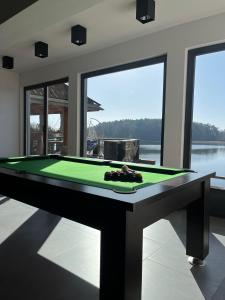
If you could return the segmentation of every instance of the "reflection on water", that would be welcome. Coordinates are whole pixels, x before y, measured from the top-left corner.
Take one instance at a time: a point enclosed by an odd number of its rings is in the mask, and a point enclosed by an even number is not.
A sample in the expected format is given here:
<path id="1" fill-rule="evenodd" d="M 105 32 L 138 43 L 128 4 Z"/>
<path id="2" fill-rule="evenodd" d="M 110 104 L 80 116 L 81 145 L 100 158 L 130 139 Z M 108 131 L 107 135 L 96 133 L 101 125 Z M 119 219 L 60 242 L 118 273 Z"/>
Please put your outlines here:
<path id="1" fill-rule="evenodd" d="M 148 155 L 150 153 L 154 153 L 158 155 L 159 155 L 161 150 L 161 146 L 159 145 L 140 145 L 140 151 L 141 155 Z"/>
<path id="2" fill-rule="evenodd" d="M 191 166 L 192 169 L 201 171 L 211 171 L 215 172 L 216 170 L 217 175 L 225 176 L 225 145 L 206 145 L 194 144 L 193 146 L 192 144 Z M 160 164 L 160 153 L 161 145 L 140 145 L 140 159 L 149 159 L 156 160 L 156 164 Z M 221 181 L 220 185 L 225 186 L 225 181 Z"/>
<path id="3" fill-rule="evenodd" d="M 139 151 L 139 155 L 140 159 L 147 160 L 155 160 L 157 165 L 161 164 L 160 163 L 160 157 L 161 149 L 161 145 L 140 145 Z"/>
<path id="4" fill-rule="evenodd" d="M 225 145 L 192 145 L 191 167 L 192 169 L 196 170 L 209 171 L 216 172 L 216 174 L 221 176 L 225 176 Z M 216 186 L 225 187 L 225 180 L 217 180 L 214 179 L 211 181 L 212 185 Z"/>
<path id="5" fill-rule="evenodd" d="M 199 148 L 199 149 L 192 148 L 192 155 L 200 155 L 201 157 L 206 156 L 208 157 L 214 155 L 218 155 L 219 152 L 223 152 L 224 154 L 225 150 L 225 147 L 218 148 L 214 147 L 216 148 L 207 148 L 203 149 Z"/>
<path id="6" fill-rule="evenodd" d="M 191 167 L 194 169 L 208 171 L 216 171 L 218 175 L 225 175 L 225 145 L 192 145 Z"/>

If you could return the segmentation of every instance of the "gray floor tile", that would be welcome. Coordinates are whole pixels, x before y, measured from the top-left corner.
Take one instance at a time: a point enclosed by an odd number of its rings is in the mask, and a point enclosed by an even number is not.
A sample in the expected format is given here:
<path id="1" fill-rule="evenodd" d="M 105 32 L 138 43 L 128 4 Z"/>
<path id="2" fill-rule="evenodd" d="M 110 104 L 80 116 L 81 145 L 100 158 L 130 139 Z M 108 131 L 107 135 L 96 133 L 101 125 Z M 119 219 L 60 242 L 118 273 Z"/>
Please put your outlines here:
<path id="1" fill-rule="evenodd" d="M 8 200 L 2 204 L 0 204 L 0 229 L 1 227 L 0 234 L 0 243 L 1 243 L 5 240 L 19 227 L 34 214 L 37 210 L 36 208 L 26 205 L 23 204 L 17 201 L 11 199 L 9 200 Z M 1 200 L 4 201 L 4 198 Z"/>
<path id="2" fill-rule="evenodd" d="M 82 224 L 80 224 L 64 218 L 62 218 L 61 223 L 69 226 L 73 229 L 75 229 L 82 232 L 82 233 L 84 232 L 88 234 L 89 234 L 90 238 L 95 239 L 95 238 L 99 239 L 100 237 L 100 231 L 96 229 L 92 228 Z"/>
<path id="3" fill-rule="evenodd" d="M 80 278 L 93 285 L 99 288 L 100 258 L 100 247 L 99 243 L 91 241 L 85 240 L 87 241 L 81 241 L 77 246 L 70 250 L 58 256 L 51 260 L 51 261 L 67 270 Z"/>
<path id="4" fill-rule="evenodd" d="M 0 277 L 0 282 L 4 282 L 4 286 L 0 284 L 0 298 L 6 300 L 13 300 L 22 295 L 23 300 L 47 300 L 51 299 L 58 300 L 70 300 L 74 299 L 85 300 L 97 300 L 99 283 L 100 233 L 99 231 L 71 221 L 51 215 L 13 200 L 4 199 L 0 197 L 0 264 L 1 268 Z M 202 299 L 213 300 L 225 300 L 225 220 L 211 218 L 210 253 L 206 260 L 206 264 L 203 268 L 192 267 L 188 264 L 185 252 L 185 211 L 179 211 L 156 223 L 144 229 L 143 250 L 143 300 L 155 299 L 161 300 L 198 300 Z M 39 282 L 39 287 L 33 284 Z"/>
<path id="5" fill-rule="evenodd" d="M 185 246 L 178 236 L 176 238 L 172 238 L 166 243 L 157 251 L 150 256 L 150 259 L 173 270 L 177 272 L 179 272 L 186 276 L 192 277 L 192 273 L 190 272 L 191 266 L 187 261 L 186 250 Z"/>
<path id="6" fill-rule="evenodd" d="M 193 277 L 183 275 L 173 270 L 167 268 L 149 259 L 143 262 L 143 281 L 142 296 L 143 300 L 157 299 L 158 300 L 203 300 L 204 298 L 198 286 Z"/>
<path id="7" fill-rule="evenodd" d="M 155 223 L 150 226 L 146 227 L 143 231 L 144 238 L 145 237 L 146 237 L 155 241 L 156 241 L 161 244 L 164 244 L 170 239 L 177 236 L 177 234 L 170 222 L 170 221 L 165 219 L 161 219 L 161 220 Z"/>
<path id="8" fill-rule="evenodd" d="M 143 239 L 143 255 L 142 253 L 143 257 L 142 256 L 143 260 L 152 255 L 161 247 L 162 247 L 162 244 L 155 241 L 147 238 L 145 236 Z"/>
<path id="9" fill-rule="evenodd" d="M 184 210 L 179 210 L 174 212 L 165 218 L 165 219 L 169 221 L 169 222 L 173 227 L 175 229 L 176 233 L 185 233 L 186 231 L 186 211 Z"/>
<path id="10" fill-rule="evenodd" d="M 191 270 L 192 274 L 199 286 L 199 287 L 207 300 L 215 299 L 217 298 L 213 298 L 219 288 L 221 289 L 225 287 L 224 283 L 225 277 L 225 249 L 224 244 L 221 243 L 218 238 L 211 234 L 210 237 L 210 249 L 209 254 L 205 260 L 206 264 L 203 268 L 192 268 Z M 225 300 L 225 289 L 223 290 L 224 296 L 224 300 Z"/>
<path id="11" fill-rule="evenodd" d="M 97 238 L 96 234 L 91 234 L 94 233 L 86 230 L 83 230 L 83 226 L 77 223 L 73 222 L 74 227 L 66 220 L 61 220 L 58 225 L 54 229 L 54 230 L 48 238 L 41 248 L 38 253 L 43 256 L 50 259 L 55 257 L 68 251 L 74 248 L 81 243 L 86 243 L 86 242 L 95 244 L 96 241 L 100 240 L 100 231 Z"/>

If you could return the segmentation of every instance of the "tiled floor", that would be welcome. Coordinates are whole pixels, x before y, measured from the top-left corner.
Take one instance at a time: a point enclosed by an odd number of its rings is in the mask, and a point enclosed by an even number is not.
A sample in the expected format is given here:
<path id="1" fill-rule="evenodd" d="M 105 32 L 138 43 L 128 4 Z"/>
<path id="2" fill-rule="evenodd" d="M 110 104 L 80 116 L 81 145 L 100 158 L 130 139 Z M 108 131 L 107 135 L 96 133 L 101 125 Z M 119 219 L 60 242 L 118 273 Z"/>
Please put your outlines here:
<path id="1" fill-rule="evenodd" d="M 98 300 L 99 275 L 100 232 L 91 228 L 66 220 L 12 200 L 0 196 L 0 299 L 5 300 L 75 300 Z M 176 212 L 167 218 L 156 223 L 144 230 L 143 269 L 143 281 L 142 300 L 199 300 L 204 299 L 225 300 L 225 220 L 215 218 L 211 218 L 210 253 L 204 267 L 191 267 L 187 262 L 187 258 L 185 254 L 185 212 Z"/>

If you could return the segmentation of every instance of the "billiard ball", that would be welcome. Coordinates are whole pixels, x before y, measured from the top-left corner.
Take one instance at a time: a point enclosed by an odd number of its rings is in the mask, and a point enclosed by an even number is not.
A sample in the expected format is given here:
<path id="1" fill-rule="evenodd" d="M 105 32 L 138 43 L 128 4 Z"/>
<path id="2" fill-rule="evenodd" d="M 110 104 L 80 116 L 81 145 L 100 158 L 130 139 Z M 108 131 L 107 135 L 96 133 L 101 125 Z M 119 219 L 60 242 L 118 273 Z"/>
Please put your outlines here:
<path id="1" fill-rule="evenodd" d="M 105 180 L 119 181 L 126 182 L 142 182 L 142 174 L 133 170 L 131 170 L 128 166 L 124 165 L 121 169 L 122 170 L 118 170 L 109 172 L 105 172 L 104 179 Z"/>
<path id="2" fill-rule="evenodd" d="M 128 166 L 127 165 L 123 165 L 121 169 L 123 172 L 128 172 L 130 170 Z"/>

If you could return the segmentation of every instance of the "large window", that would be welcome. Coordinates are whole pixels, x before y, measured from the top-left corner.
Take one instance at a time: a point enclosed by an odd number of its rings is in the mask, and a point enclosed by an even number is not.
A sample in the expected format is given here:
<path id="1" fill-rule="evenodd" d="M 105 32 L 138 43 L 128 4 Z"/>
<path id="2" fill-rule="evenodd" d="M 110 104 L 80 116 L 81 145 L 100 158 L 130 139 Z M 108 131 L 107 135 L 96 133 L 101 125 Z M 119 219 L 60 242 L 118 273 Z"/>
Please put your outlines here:
<path id="1" fill-rule="evenodd" d="M 186 158 L 186 165 L 195 170 L 212 171 L 216 171 L 218 176 L 225 176 L 225 97 L 224 79 L 225 77 L 225 45 L 220 45 L 218 46 L 213 46 L 191 51 L 189 54 L 189 81 L 187 103 L 187 123 L 192 114 L 192 120 L 190 136 L 191 154 L 188 162 Z M 225 181 L 223 180 L 214 179 L 211 184 L 218 186 L 225 186 Z"/>
<path id="2" fill-rule="evenodd" d="M 162 150 L 164 98 L 164 86 L 166 57 L 159 57 L 159 58 L 147 60 L 101 71 L 82 75 L 83 89 L 83 101 L 84 105 L 82 113 L 83 113 L 84 132 L 83 155 L 94 156 L 100 158 L 139 161 L 155 161 L 159 165 L 162 161 Z"/>
<path id="3" fill-rule="evenodd" d="M 57 154 L 67 154 L 68 140 L 68 88 L 69 90 L 68 78 L 51 83 L 47 83 L 36 86 L 25 88 L 25 111 L 26 115 L 25 130 L 25 153 L 28 155 Z"/>

